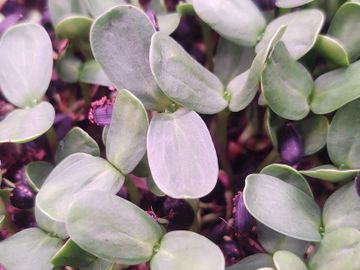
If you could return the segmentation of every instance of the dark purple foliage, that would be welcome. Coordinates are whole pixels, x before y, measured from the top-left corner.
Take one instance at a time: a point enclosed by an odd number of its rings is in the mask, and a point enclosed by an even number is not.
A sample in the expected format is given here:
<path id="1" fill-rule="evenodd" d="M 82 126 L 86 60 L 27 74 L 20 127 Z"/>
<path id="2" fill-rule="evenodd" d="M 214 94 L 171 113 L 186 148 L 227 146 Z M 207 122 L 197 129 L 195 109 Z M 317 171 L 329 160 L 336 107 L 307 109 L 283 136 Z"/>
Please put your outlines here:
<path id="1" fill-rule="evenodd" d="M 223 238 L 226 234 L 228 230 L 228 226 L 227 224 L 224 220 L 220 220 L 220 222 L 219 222 L 211 228 L 207 236 L 209 239 L 215 243 L 220 243 L 223 239 Z"/>
<path id="2" fill-rule="evenodd" d="M 13 206 L 20 209 L 28 209 L 33 208 L 35 201 L 35 195 L 31 188 L 25 185 L 21 184 L 20 184 L 13 189 L 10 195 L 10 201 Z"/>
<path id="3" fill-rule="evenodd" d="M 356 175 L 355 180 L 355 188 L 358 195 L 360 198 L 360 172 Z"/>
<path id="4" fill-rule="evenodd" d="M 232 264 L 236 262 L 244 256 L 243 252 L 242 251 L 239 247 L 235 241 L 231 240 L 229 241 L 225 241 L 219 245 L 219 246 L 224 254 L 226 259 L 227 264 Z"/>
<path id="5" fill-rule="evenodd" d="M 29 211 L 16 211 L 16 212 L 12 214 L 12 219 L 14 223 L 18 228 L 23 229 L 24 229 L 37 226 L 33 213 Z"/>
<path id="6" fill-rule="evenodd" d="M 244 203 L 243 194 L 240 190 L 233 200 L 233 210 L 234 226 L 235 234 L 242 235 L 240 234 L 248 233 L 251 229 L 253 223 L 253 219 L 249 212 L 247 210 Z"/>
<path id="7" fill-rule="evenodd" d="M 110 125 L 112 116 L 113 106 L 113 102 L 109 99 L 105 97 L 104 97 L 99 100 L 92 102 L 90 111 L 89 112 L 88 119 L 93 123 L 94 123 L 99 126 L 103 126 Z"/>
<path id="8" fill-rule="evenodd" d="M 281 158 L 283 162 L 289 165 L 293 165 L 297 163 L 301 160 L 304 155 L 304 150 L 302 141 L 300 136 L 295 127 L 293 123 L 287 123 L 279 130 L 278 137 L 278 143 L 279 151 Z"/>
<path id="9" fill-rule="evenodd" d="M 255 0 L 255 2 L 261 9 L 266 11 L 275 8 L 275 2 L 277 1 L 273 0 Z"/>

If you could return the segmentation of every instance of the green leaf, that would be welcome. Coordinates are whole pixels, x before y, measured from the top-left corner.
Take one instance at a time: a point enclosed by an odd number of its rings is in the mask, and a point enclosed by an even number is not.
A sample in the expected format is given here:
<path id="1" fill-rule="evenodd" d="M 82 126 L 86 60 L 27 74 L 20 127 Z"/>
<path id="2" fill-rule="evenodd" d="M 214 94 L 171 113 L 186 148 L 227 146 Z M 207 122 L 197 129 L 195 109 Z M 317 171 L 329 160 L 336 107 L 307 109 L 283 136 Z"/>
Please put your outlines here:
<path id="1" fill-rule="evenodd" d="M 147 113 L 141 102 L 136 97 L 126 90 L 121 90 L 118 94 L 114 105 L 111 123 L 107 134 L 106 145 L 106 154 L 108 161 L 125 175 L 134 170 L 146 153 L 146 139 L 148 127 L 148 120 Z"/>
<path id="2" fill-rule="evenodd" d="M 305 55 L 315 44 L 319 33 L 324 23 L 325 17 L 321 11 L 316 9 L 308 9 L 290 13 L 279 17 L 268 24 L 263 37 L 256 47 L 256 52 L 260 52 L 263 48 L 267 47 L 273 35 L 280 27 L 287 26 L 286 30 L 281 40 L 284 42 L 292 58 L 298 59 Z"/>
<path id="3" fill-rule="evenodd" d="M 154 181 L 152 176 L 151 175 L 146 178 L 147 184 L 148 187 L 150 191 L 154 194 L 159 197 L 165 196 L 165 192 L 164 194 L 159 188 Z"/>
<path id="4" fill-rule="evenodd" d="M 266 25 L 265 18 L 255 4 L 250 0 L 214 0 L 210 1 L 202 0 L 193 0 L 193 5 L 196 12 L 201 19 L 209 25 L 223 37 L 234 42 L 239 45 L 250 46 L 254 46 L 259 39 Z"/>
<path id="5" fill-rule="evenodd" d="M 177 13 L 178 13 L 183 16 L 196 16 L 196 14 L 193 6 L 189 0 L 188 3 L 184 2 L 179 2 L 176 8 Z"/>
<path id="6" fill-rule="evenodd" d="M 360 131 L 360 118 L 355 116 L 357 115 L 360 104 L 360 100 L 358 99 L 344 106 L 338 110 L 332 120 L 329 131 L 327 141 L 327 147 L 328 153 L 330 158 L 334 164 L 341 168 L 353 168 L 355 169 L 360 168 L 360 162 L 359 158 L 360 152 L 360 138 L 358 135 Z"/>
<path id="7" fill-rule="evenodd" d="M 344 105 L 360 97 L 360 81 L 358 75 L 360 71 L 360 61 L 357 61 L 346 68 L 342 68 L 331 71 L 324 74 L 317 78 L 315 81 L 314 89 L 311 102 L 311 109 L 314 113 L 319 114 L 326 114 L 334 111 L 338 109 Z"/>
<path id="8" fill-rule="evenodd" d="M 84 1 L 74 0 L 69 0 L 64 2 L 63 0 L 48 0 L 48 4 L 49 14 L 53 24 L 55 26 L 62 20 L 67 17 L 73 15 L 87 15 L 87 9 Z"/>
<path id="9" fill-rule="evenodd" d="M 277 270 L 307 270 L 307 268 L 303 261 L 297 256 L 294 254 L 288 251 L 284 250 L 280 250 L 274 253 L 273 259 Z"/>
<path id="10" fill-rule="evenodd" d="M 305 170 L 300 171 L 300 173 L 306 176 L 307 176 L 318 179 L 331 182 L 340 182 L 352 179 L 355 177 L 359 170 L 360 169 L 339 169 L 332 165 L 322 165 L 311 169 Z"/>
<path id="11" fill-rule="evenodd" d="M 360 34 L 353 30 L 360 27 L 359 16 L 360 18 L 360 3 L 356 2 L 347 2 L 340 7 L 337 11 L 333 18 L 329 27 L 328 34 L 331 36 L 336 38 L 345 49 L 349 57 L 350 62 L 351 62 L 359 58 L 360 54 L 360 49 L 358 45 L 360 41 Z"/>
<path id="12" fill-rule="evenodd" d="M 357 194 L 354 181 L 345 185 L 332 194 L 326 202 L 324 207 L 323 214 L 323 224 L 325 228 L 325 232 L 328 233 L 333 231 L 339 228 L 346 227 L 351 227 L 360 230 L 360 226 L 359 222 L 360 216 L 360 198 Z"/>
<path id="13" fill-rule="evenodd" d="M 331 61 L 333 63 L 340 66 L 348 66 L 350 63 L 348 54 L 343 46 L 338 40 L 333 37 L 323 35 L 319 35 L 316 43 L 314 48 L 323 56 L 327 59 Z"/>
<path id="14" fill-rule="evenodd" d="M 154 247 L 160 240 L 163 234 L 162 228 L 153 220 L 151 216 L 130 202 L 121 198 L 106 192 L 94 191 L 90 191 L 79 194 L 73 203 L 69 212 L 66 224 L 70 237 L 83 249 L 107 261 L 112 262 L 129 265 L 141 263 L 148 261 L 152 257 Z"/>
<path id="15" fill-rule="evenodd" d="M 246 257 L 237 263 L 233 265 L 226 268 L 226 270 L 250 270 L 259 269 L 265 267 L 274 267 L 273 260 L 271 256 L 265 253 L 258 253 Z"/>
<path id="16" fill-rule="evenodd" d="M 310 244 L 308 241 L 299 240 L 294 238 L 289 237 L 273 230 L 259 222 L 258 221 L 256 227 L 258 240 L 261 245 L 268 253 L 273 254 L 279 250 L 286 250 L 290 251 L 300 257 L 303 257 L 306 251 Z"/>
<path id="17" fill-rule="evenodd" d="M 274 34 L 270 41 L 265 48 L 258 52 L 256 56 L 253 61 L 249 70 L 242 73 L 236 77 L 232 79 L 228 85 L 226 90 L 231 94 L 231 97 L 229 105 L 229 109 L 234 112 L 237 112 L 245 108 L 253 100 L 256 95 L 260 81 L 262 72 L 263 72 L 266 60 L 269 54 L 272 49 L 278 42 L 280 40 L 286 29 L 285 25 L 284 27 L 279 28 Z"/>
<path id="18" fill-rule="evenodd" d="M 109 80 L 107 76 L 101 66 L 94 60 L 87 60 L 83 65 L 82 69 L 80 73 L 79 80 L 84 83 L 98 85 L 110 87 L 112 84 Z"/>
<path id="19" fill-rule="evenodd" d="M 92 19 L 86 16 L 78 15 L 73 15 L 67 17 L 59 22 L 55 27 L 55 32 L 57 37 L 60 38 L 64 38 L 72 40 L 84 40 L 88 42 L 90 29 L 93 21 Z"/>
<path id="20" fill-rule="evenodd" d="M 42 210 L 35 204 L 34 211 L 35 219 L 39 228 L 52 235 L 56 235 L 56 237 L 63 239 L 65 239 L 69 237 L 65 226 L 65 223 L 55 220 Z"/>
<path id="21" fill-rule="evenodd" d="M 150 70 L 149 57 L 149 50 L 151 42 L 151 37 L 155 30 L 151 22 L 145 13 L 136 7 L 124 5 L 116 7 L 107 12 L 94 21 L 91 31 L 91 46 L 96 60 L 101 65 L 111 82 L 119 89 L 123 88 L 128 89 L 143 102 L 146 108 L 151 109 L 164 110 L 170 102 L 166 96 L 160 90 Z"/>
<path id="22" fill-rule="evenodd" d="M 326 144 L 329 126 L 329 122 L 327 118 L 323 116 L 310 116 L 310 117 L 294 123 L 296 128 L 300 135 L 304 148 L 304 155 L 311 155 L 317 152 L 323 148 Z"/>
<path id="23" fill-rule="evenodd" d="M 165 33 L 163 34 L 169 35 L 173 33 L 177 28 L 179 26 L 181 17 L 179 14 L 175 13 L 168 13 L 170 14 L 165 14 L 157 15 L 158 25 L 159 23 L 159 28 L 160 32 Z"/>
<path id="24" fill-rule="evenodd" d="M 246 178 L 246 183 L 244 191 L 244 199 L 246 207 L 251 214 L 259 221 L 265 225 L 278 232 L 297 239 L 307 241 L 320 241 L 321 237 L 319 231 L 321 223 L 321 212 L 319 207 L 311 197 L 299 189 L 272 176 L 260 174 L 252 174 Z"/>
<path id="25" fill-rule="evenodd" d="M 54 165 L 48 162 L 44 161 L 34 161 L 25 166 L 25 170 L 26 176 L 28 180 L 29 184 L 35 191 L 39 191 L 39 190 L 45 181 L 47 177 L 53 169 Z"/>
<path id="26" fill-rule="evenodd" d="M 152 72 L 161 89 L 173 100 L 177 103 L 185 107 L 200 113 L 209 114 L 214 114 L 219 112 L 227 107 L 227 103 L 223 97 L 224 87 L 218 78 L 195 60 L 174 40 L 170 37 L 162 33 L 158 32 L 153 35 L 150 50 L 150 64 Z"/>
<path id="27" fill-rule="evenodd" d="M 152 270 L 162 270 L 166 269 L 183 270 L 187 269 L 206 270 L 224 270 L 225 266 L 225 261 L 224 256 L 219 248 L 207 238 L 193 232 L 187 231 L 174 231 L 168 233 L 161 239 L 160 246 L 157 253 L 152 258 L 150 262 L 150 266 Z"/>
<path id="28" fill-rule="evenodd" d="M 68 266 L 77 267 L 79 268 L 88 266 L 96 261 L 97 259 L 95 256 L 81 249 L 73 240 L 69 239 L 62 247 L 51 259 L 51 263 L 55 266 Z"/>
<path id="29" fill-rule="evenodd" d="M 314 270 L 355 270 L 360 269 L 360 233 L 358 230 L 351 228 L 342 228 L 325 235 L 322 241 L 320 242 L 312 256 L 310 258 L 308 265 L 309 269 Z"/>
<path id="30" fill-rule="evenodd" d="M 95 18 L 99 16 L 107 11 L 112 8 L 118 5 L 126 4 L 127 3 L 126 0 L 86 0 L 86 5 L 91 15 Z"/>
<path id="31" fill-rule="evenodd" d="M 55 163 L 60 163 L 64 159 L 72 154 L 77 153 L 86 153 L 95 156 L 100 156 L 100 150 L 98 145 L 94 139 L 86 132 L 82 129 L 78 127 L 75 127 L 71 129 L 59 143 L 55 156 Z"/>
<path id="32" fill-rule="evenodd" d="M 71 155 L 66 158 L 55 167 L 46 180 L 36 197 L 36 205 L 44 214 L 57 223 L 64 223 L 68 213 L 70 205 L 80 192 L 89 190 L 104 191 L 114 194 L 118 192 L 124 181 L 124 177 L 110 164 L 106 160 L 83 153 L 77 153 Z M 47 225 L 38 224 L 46 229 Z"/>
<path id="33" fill-rule="evenodd" d="M 268 105 L 274 112 L 285 119 L 296 120 L 301 120 L 309 113 L 310 109 L 308 102 L 308 100 L 313 88 L 313 81 L 310 74 L 303 65 L 292 59 L 283 42 L 279 42 L 276 46 L 272 54 L 268 60 L 262 75 L 262 87 L 265 98 Z"/>
<path id="34" fill-rule="evenodd" d="M 15 143 L 25 143 L 33 140 L 37 138 L 46 132 L 52 125 L 54 121 L 55 117 L 55 113 L 54 109 L 50 103 L 46 102 L 41 102 L 32 108 L 24 109 L 16 109 L 9 113 L 0 123 L 0 143 L 10 142 Z"/>
<path id="35" fill-rule="evenodd" d="M 62 240 L 48 235 L 38 228 L 29 228 L 31 229 L 26 229 L 1 242 L 0 243 L 0 262 L 9 270 L 49 270 L 53 268 L 50 262 L 51 257 L 53 256 L 62 245 Z"/>
<path id="36" fill-rule="evenodd" d="M 277 178 L 287 183 L 292 185 L 301 190 L 305 193 L 311 197 L 313 197 L 313 194 L 311 189 L 308 183 L 304 177 L 295 169 L 287 165 L 283 164 L 272 164 L 263 168 L 260 173 L 263 174 L 269 175 Z"/>
<path id="37" fill-rule="evenodd" d="M 254 49 L 246 47 L 242 47 L 234 43 L 223 38 L 220 38 L 218 44 L 214 61 L 214 74 L 226 85 L 234 78 L 238 75 L 246 71 L 250 67 L 253 60 L 255 56 Z"/>
<path id="38" fill-rule="evenodd" d="M 315 0 L 276 0 L 275 5 L 280 8 L 293 8 L 301 6 L 309 3 Z"/>
<path id="39" fill-rule="evenodd" d="M 73 50 L 71 46 L 69 46 L 66 50 L 64 54 L 60 57 L 56 63 L 55 67 L 58 74 L 61 80 L 62 80 L 69 83 L 76 83 L 79 79 L 80 74 L 83 64 L 81 60 L 77 57 L 75 55 Z"/>
<path id="40" fill-rule="evenodd" d="M 97 259 L 95 262 L 88 266 L 83 269 L 86 270 L 121 270 L 122 268 L 118 265 L 115 266 L 115 264 L 111 263 L 101 259 Z"/>
<path id="41" fill-rule="evenodd" d="M 147 142 L 148 160 L 152 175 L 157 186 L 166 194 L 174 198 L 199 198 L 206 195 L 215 187 L 218 176 L 218 163 L 216 154 L 212 139 L 205 124 L 197 113 L 182 108 L 173 113 L 164 113 L 155 115 L 151 121 L 148 133 Z"/>
<path id="42" fill-rule="evenodd" d="M 4 33 L 0 41 L 0 87 L 5 98 L 15 105 L 22 108 L 31 107 L 41 101 L 49 85 L 51 77 L 53 65 L 53 54 L 51 41 L 47 33 L 43 27 L 39 25 L 31 23 L 27 23 L 14 26 Z"/>

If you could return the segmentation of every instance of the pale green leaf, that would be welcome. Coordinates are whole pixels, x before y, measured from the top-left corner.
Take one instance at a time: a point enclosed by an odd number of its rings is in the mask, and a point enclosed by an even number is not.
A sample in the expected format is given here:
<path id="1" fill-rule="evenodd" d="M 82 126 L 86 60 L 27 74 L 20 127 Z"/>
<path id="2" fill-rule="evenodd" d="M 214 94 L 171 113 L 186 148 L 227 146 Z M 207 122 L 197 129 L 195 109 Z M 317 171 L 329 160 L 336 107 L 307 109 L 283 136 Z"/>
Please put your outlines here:
<path id="1" fill-rule="evenodd" d="M 152 72 L 161 89 L 172 99 L 177 103 L 185 107 L 200 113 L 209 114 L 214 114 L 219 112 L 227 107 L 227 103 L 223 96 L 224 87 L 218 78 L 195 60 L 174 40 L 170 37 L 159 32 L 153 35 L 150 50 L 150 63 Z"/>
<path id="2" fill-rule="evenodd" d="M 333 63 L 340 66 L 348 66 L 350 63 L 348 54 L 343 46 L 336 38 L 329 36 L 323 35 L 319 35 L 316 43 L 314 47 L 320 54 Z"/>
<path id="3" fill-rule="evenodd" d="M 69 16 L 74 15 L 87 15 L 87 9 L 85 1 L 73 0 L 69 0 L 65 1 L 61 0 L 48 0 L 48 4 L 49 14 L 51 19 L 54 26 L 58 24 L 60 21 Z"/>
<path id="4" fill-rule="evenodd" d="M 149 261 L 153 254 L 154 246 L 159 242 L 163 234 L 162 228 L 154 221 L 152 217 L 132 203 L 117 196 L 109 194 L 108 192 L 92 191 L 80 193 L 72 205 L 66 223 L 67 228 L 70 236 L 81 248 L 97 256 L 110 262 L 114 262 L 129 265 L 141 263 Z"/>
<path id="5" fill-rule="evenodd" d="M 32 108 L 24 109 L 16 109 L 9 113 L 0 123 L 0 143 L 10 142 L 15 143 L 23 143 L 28 142 L 37 138 L 46 132 L 52 125 L 54 121 L 55 117 L 55 111 L 51 104 L 47 102 L 41 102 Z"/>
<path id="6" fill-rule="evenodd" d="M 170 102 L 166 96 L 160 90 L 150 70 L 149 57 L 149 51 L 152 35 L 155 31 L 154 27 L 145 13 L 139 9 L 133 6 L 124 5 L 113 8 L 95 20 L 91 30 L 90 40 L 92 49 L 96 60 L 101 65 L 111 82 L 119 89 L 123 88 L 128 89 L 143 102 L 146 108 L 151 109 L 164 110 Z"/>
<path id="7" fill-rule="evenodd" d="M 308 102 L 308 100 L 313 88 L 313 81 L 311 76 L 304 66 L 292 59 L 283 42 L 279 42 L 276 46 L 272 54 L 268 60 L 262 75 L 262 89 L 268 106 L 277 114 L 285 119 L 296 120 L 301 120 L 309 113 L 310 109 Z"/>
<path id="8" fill-rule="evenodd" d="M 4 33 L 0 41 L 0 87 L 4 96 L 12 103 L 19 107 L 31 107 L 41 101 L 49 85 L 51 77 L 53 65 L 53 55 L 51 40 L 44 28 L 39 25 L 31 23 L 26 23 L 14 26 Z"/>
<path id="9" fill-rule="evenodd" d="M 90 135 L 82 129 L 78 127 L 74 127 L 67 133 L 63 139 L 59 142 L 55 156 L 55 163 L 59 163 L 68 156 L 75 153 L 86 153 L 95 156 L 100 156 L 100 150 L 98 145 L 94 139 L 90 137 Z"/>
<path id="10" fill-rule="evenodd" d="M 278 250 L 273 256 L 274 263 L 275 265 L 277 270 L 307 270 L 307 268 L 303 261 L 297 256 L 289 251 L 283 250 Z"/>
<path id="11" fill-rule="evenodd" d="M 25 166 L 25 170 L 26 176 L 28 180 L 29 184 L 35 191 L 39 191 L 39 190 L 54 167 L 54 165 L 48 162 L 44 161 L 34 161 Z"/>
<path id="12" fill-rule="evenodd" d="M 293 8 L 308 4 L 309 3 L 315 0 L 276 0 L 275 4 L 277 7 L 284 8 Z"/>
<path id="13" fill-rule="evenodd" d="M 182 108 L 173 113 L 164 113 L 156 115 L 151 121 L 148 133 L 147 142 L 148 160 L 152 175 L 157 186 L 166 194 L 174 198 L 199 198 L 209 193 L 216 185 L 219 170 L 217 158 L 214 146 L 208 130 L 205 124 L 200 117 L 195 112 Z"/>
<path id="14" fill-rule="evenodd" d="M 71 15 L 60 21 L 55 27 L 55 32 L 57 37 L 60 38 L 64 39 L 64 38 L 72 40 L 83 40 L 88 42 L 90 29 L 93 21 L 92 19 L 86 16 L 78 15 Z"/>
<path id="15" fill-rule="evenodd" d="M 305 55 L 315 44 L 319 33 L 324 23 L 325 17 L 321 11 L 316 9 L 308 9 L 290 13 L 279 17 L 268 24 L 263 37 L 256 47 L 256 51 L 260 52 L 263 48 L 267 47 L 273 35 L 280 27 L 287 26 L 286 30 L 281 40 L 283 41 L 292 57 L 298 59 Z"/>
<path id="16" fill-rule="evenodd" d="M 304 170 L 300 171 L 300 173 L 306 176 L 307 176 L 318 179 L 331 182 L 339 182 L 346 181 L 355 177 L 359 170 L 360 169 L 339 169 L 332 165 L 322 165 L 317 167 L 306 170 Z"/>
<path id="17" fill-rule="evenodd" d="M 128 2 L 125 0 L 85 0 L 87 7 L 91 15 L 95 18 L 99 16 L 107 11 L 112 8 L 118 5 L 126 4 Z"/>
<path id="18" fill-rule="evenodd" d="M 258 253 L 246 257 L 235 264 L 226 268 L 226 270 L 251 270 L 258 269 L 266 267 L 272 267 L 274 266 L 272 257 L 269 255 L 265 253 Z"/>
<path id="19" fill-rule="evenodd" d="M 95 60 L 88 60 L 83 64 L 82 69 L 79 76 L 79 80 L 84 83 L 98 85 L 110 87 L 112 84 L 109 80 L 103 69 L 101 67 Z"/>
<path id="20" fill-rule="evenodd" d="M 66 82 L 71 83 L 76 83 L 79 79 L 80 74 L 83 64 L 81 60 L 76 56 L 75 55 L 73 50 L 71 46 L 69 47 L 68 47 L 63 55 L 61 55 L 55 65 L 57 73 L 58 74 L 60 79 Z"/>
<path id="21" fill-rule="evenodd" d="M 54 237 L 52 237 L 41 230 L 37 228 L 31 228 L 22 231 L 5 240 L 0 243 L 0 262 L 9 270 L 51 270 L 53 267 L 50 262 L 51 257 L 53 256 L 62 245 L 62 240 Z"/>
<path id="22" fill-rule="evenodd" d="M 319 207 L 311 197 L 299 189 L 272 176 L 260 174 L 252 174 L 246 178 L 246 183 L 244 191 L 244 199 L 247 210 L 260 222 L 278 232 L 297 239 L 307 241 L 320 241 L 321 237 L 319 231 L 321 223 L 321 212 Z"/>
<path id="23" fill-rule="evenodd" d="M 179 26 L 181 17 L 179 14 L 175 13 L 171 13 L 167 14 L 162 14 L 157 16 L 157 20 L 159 25 L 159 30 L 163 33 L 169 35 L 173 33 L 177 28 Z"/>
<path id="24" fill-rule="evenodd" d="M 201 270 L 224 270 L 225 266 L 225 262 L 224 255 L 218 247 L 208 239 L 196 233 L 188 231 L 174 231 L 166 234 L 164 236 L 161 240 L 159 250 L 152 258 L 150 262 L 150 266 L 152 270 L 165 270 L 163 269 L 182 270 L 192 269 Z"/>
<path id="25" fill-rule="evenodd" d="M 358 230 L 351 228 L 342 228 L 325 235 L 323 239 L 318 245 L 315 251 L 309 260 L 308 265 L 309 269 L 314 270 L 356 270 L 360 269 L 360 233 Z"/>
<path id="26" fill-rule="evenodd" d="M 222 36 L 240 45 L 249 46 L 254 46 L 260 38 L 261 35 L 266 25 L 265 19 L 261 12 L 251 0 L 214 0 L 210 1 L 206 0 L 193 0 L 193 6 L 198 16 Z"/>

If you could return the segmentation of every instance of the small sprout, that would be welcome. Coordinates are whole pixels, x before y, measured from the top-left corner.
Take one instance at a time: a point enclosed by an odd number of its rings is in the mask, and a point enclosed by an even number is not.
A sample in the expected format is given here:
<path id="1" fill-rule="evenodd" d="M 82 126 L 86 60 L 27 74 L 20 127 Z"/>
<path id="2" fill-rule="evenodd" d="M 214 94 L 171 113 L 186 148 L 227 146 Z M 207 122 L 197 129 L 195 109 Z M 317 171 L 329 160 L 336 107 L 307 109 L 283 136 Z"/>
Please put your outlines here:
<path id="1" fill-rule="evenodd" d="M 105 126 L 110 125 L 112 116 L 113 108 L 113 101 L 104 96 L 99 100 L 92 102 L 90 111 L 89 112 L 88 118 L 90 122 L 94 123 L 99 126 Z"/>
<path id="2" fill-rule="evenodd" d="M 20 209 L 29 209 L 34 207 L 35 200 L 35 196 L 33 190 L 32 192 L 31 188 L 26 185 L 20 184 L 13 189 L 10 195 L 10 201 L 13 206 Z"/>
<path id="3" fill-rule="evenodd" d="M 301 160 L 304 155 L 304 148 L 299 134 L 295 127 L 292 123 L 288 123 L 279 130 L 278 138 L 279 144 L 279 151 L 281 158 L 283 162 L 289 165 L 293 165 L 297 163 Z"/>
<path id="4" fill-rule="evenodd" d="M 253 222 L 252 216 L 250 214 L 247 210 L 244 203 L 243 194 L 240 190 L 233 200 L 233 210 L 234 226 L 235 234 L 240 235 L 249 232 L 251 229 Z"/>

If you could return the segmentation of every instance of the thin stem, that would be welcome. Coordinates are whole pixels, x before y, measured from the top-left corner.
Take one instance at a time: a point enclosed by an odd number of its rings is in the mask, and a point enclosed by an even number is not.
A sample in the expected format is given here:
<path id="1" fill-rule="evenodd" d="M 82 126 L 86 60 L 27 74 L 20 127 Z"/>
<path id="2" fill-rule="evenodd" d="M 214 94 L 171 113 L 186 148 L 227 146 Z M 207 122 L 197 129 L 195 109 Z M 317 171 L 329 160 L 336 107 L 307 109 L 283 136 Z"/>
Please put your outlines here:
<path id="1" fill-rule="evenodd" d="M 128 190 L 129 196 L 130 197 L 130 201 L 137 205 L 140 205 L 140 194 L 138 189 L 132 180 L 128 177 L 126 177 L 125 180 L 125 184 Z"/>
<path id="2" fill-rule="evenodd" d="M 213 45 L 211 35 L 211 29 L 205 22 L 201 21 L 200 23 L 202 31 L 203 40 L 205 44 L 206 48 L 206 61 L 205 66 L 210 70 L 214 69 L 213 68 Z"/>
<path id="3" fill-rule="evenodd" d="M 46 136 L 48 143 L 48 145 L 53 159 L 55 156 L 55 155 L 58 145 L 58 141 L 56 133 L 54 128 L 53 126 L 46 132 Z"/>

